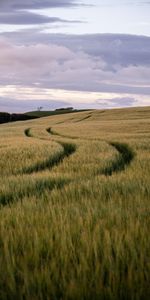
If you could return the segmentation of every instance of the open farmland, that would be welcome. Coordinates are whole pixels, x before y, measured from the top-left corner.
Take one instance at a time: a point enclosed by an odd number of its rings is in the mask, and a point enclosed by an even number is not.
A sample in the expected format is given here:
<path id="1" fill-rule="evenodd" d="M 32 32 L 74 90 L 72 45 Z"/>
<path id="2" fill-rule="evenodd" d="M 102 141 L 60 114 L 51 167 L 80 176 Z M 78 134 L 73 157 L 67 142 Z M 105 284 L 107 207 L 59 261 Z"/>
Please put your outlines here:
<path id="1" fill-rule="evenodd" d="M 90 300 L 101 299 L 149 299 L 150 295 L 149 285 L 150 269 L 149 209 L 150 193 L 150 107 L 142 108 L 90 111 L 53 116 L 29 121 L 0 125 L 0 254 L 0 299 L 71 300 L 86 299 Z"/>

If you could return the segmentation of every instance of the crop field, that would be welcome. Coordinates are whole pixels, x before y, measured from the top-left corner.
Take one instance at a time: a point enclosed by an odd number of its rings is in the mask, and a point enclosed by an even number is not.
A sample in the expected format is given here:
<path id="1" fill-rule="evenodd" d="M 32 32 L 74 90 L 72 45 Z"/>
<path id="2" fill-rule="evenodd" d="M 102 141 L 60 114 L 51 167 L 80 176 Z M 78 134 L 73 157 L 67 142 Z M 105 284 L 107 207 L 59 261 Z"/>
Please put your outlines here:
<path id="1" fill-rule="evenodd" d="M 144 300 L 150 299 L 150 236 L 149 232 L 150 218 L 150 107 L 138 108 L 107 110 L 94 110 L 47 117 L 39 119 L 0 125 L 0 300 L 100 300 L 121 299 Z"/>

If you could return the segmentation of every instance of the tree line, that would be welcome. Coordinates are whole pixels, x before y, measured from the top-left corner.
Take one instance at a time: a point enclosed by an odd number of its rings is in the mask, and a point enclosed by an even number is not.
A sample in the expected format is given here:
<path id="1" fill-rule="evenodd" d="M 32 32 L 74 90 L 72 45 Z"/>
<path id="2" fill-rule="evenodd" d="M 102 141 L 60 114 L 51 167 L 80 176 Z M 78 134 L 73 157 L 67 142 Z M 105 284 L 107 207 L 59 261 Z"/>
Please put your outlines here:
<path id="1" fill-rule="evenodd" d="M 5 123 L 19 121 L 23 121 L 31 119 L 38 118 L 34 116 L 30 116 L 23 114 L 19 114 L 15 113 L 11 114 L 4 112 L 0 112 L 0 124 Z"/>

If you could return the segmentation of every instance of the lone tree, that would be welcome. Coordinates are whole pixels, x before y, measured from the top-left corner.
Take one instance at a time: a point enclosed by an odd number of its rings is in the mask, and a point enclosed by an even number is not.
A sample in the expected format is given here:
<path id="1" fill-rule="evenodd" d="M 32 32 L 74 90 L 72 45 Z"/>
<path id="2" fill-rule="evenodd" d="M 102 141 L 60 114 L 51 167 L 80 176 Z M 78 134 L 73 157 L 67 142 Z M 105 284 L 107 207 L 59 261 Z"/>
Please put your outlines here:
<path id="1" fill-rule="evenodd" d="M 36 109 L 39 111 L 40 111 L 44 108 L 41 106 Z"/>

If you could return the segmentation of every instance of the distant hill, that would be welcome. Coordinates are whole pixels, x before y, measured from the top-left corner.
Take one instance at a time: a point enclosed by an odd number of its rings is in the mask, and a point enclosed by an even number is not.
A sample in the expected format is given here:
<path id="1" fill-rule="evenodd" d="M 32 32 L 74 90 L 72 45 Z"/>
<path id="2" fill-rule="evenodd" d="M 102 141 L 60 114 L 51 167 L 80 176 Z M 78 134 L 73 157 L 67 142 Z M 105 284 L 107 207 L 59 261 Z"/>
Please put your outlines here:
<path id="1" fill-rule="evenodd" d="M 11 114 L 4 112 L 0 112 L 0 124 L 5 123 L 19 121 L 23 121 L 31 119 L 34 119 L 38 117 L 36 116 L 32 116 L 24 114 Z"/>
<path id="2" fill-rule="evenodd" d="M 26 116 L 35 117 L 45 117 L 55 115 L 57 115 L 69 113 L 74 113 L 88 111 L 88 109 L 82 110 L 84 109 L 80 110 L 69 108 L 59 108 L 61 109 L 57 109 L 53 111 L 33 111 L 25 113 Z"/>
<path id="3" fill-rule="evenodd" d="M 33 119 L 50 116 L 64 114 L 70 113 L 74 113 L 88 111 L 88 109 L 86 110 L 80 110 L 74 109 L 70 107 L 68 108 L 63 108 L 57 109 L 53 111 L 35 111 L 27 112 L 23 114 L 18 114 L 16 113 L 10 114 L 6 112 L 0 112 L 0 124 L 5 123 L 19 121 L 24 121 L 28 120 Z"/>

